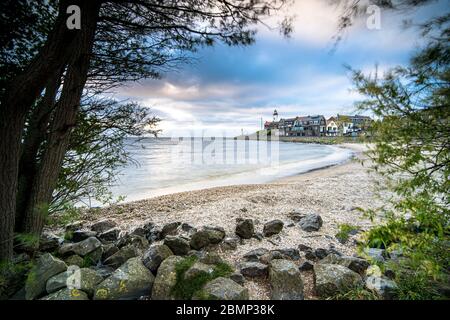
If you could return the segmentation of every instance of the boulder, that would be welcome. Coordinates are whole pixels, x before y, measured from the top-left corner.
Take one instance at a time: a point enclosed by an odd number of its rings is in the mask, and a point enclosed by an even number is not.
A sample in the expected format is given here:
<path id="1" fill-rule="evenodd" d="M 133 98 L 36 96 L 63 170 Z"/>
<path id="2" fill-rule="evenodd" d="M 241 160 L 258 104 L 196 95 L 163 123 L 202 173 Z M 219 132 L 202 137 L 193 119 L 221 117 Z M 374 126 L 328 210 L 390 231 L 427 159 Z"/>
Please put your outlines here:
<path id="1" fill-rule="evenodd" d="M 304 261 L 304 262 L 300 264 L 299 269 L 301 271 L 308 271 L 313 270 L 314 266 L 313 264 L 308 261 Z"/>
<path id="2" fill-rule="evenodd" d="M 202 229 L 208 233 L 208 238 L 210 243 L 213 244 L 217 244 L 221 242 L 225 237 L 226 233 L 224 229 L 222 227 L 212 226 L 206 226 Z"/>
<path id="3" fill-rule="evenodd" d="M 79 242 L 88 239 L 86 238 L 95 237 L 97 234 L 97 232 L 89 230 L 77 230 L 72 233 L 71 241 L 75 242 Z"/>
<path id="4" fill-rule="evenodd" d="M 283 255 L 284 259 L 289 259 L 295 261 L 300 260 L 300 253 L 298 249 L 292 248 L 286 248 L 284 249 L 278 249 L 274 250 L 279 252 Z"/>
<path id="5" fill-rule="evenodd" d="M 210 264 L 214 265 L 225 262 L 223 260 L 218 253 L 214 252 L 206 251 L 204 252 L 202 252 L 199 256 L 199 261 L 206 264 Z"/>
<path id="6" fill-rule="evenodd" d="M 276 250 L 272 250 L 265 254 L 260 257 L 259 262 L 266 264 L 269 264 L 272 260 L 277 259 L 284 259 L 285 257 L 282 253 Z"/>
<path id="7" fill-rule="evenodd" d="M 46 292 L 49 294 L 58 291 L 63 288 L 67 287 L 67 280 L 71 274 L 72 275 L 75 271 L 76 269 L 72 267 L 70 267 L 65 271 L 54 276 L 47 280 L 46 285 Z"/>
<path id="8" fill-rule="evenodd" d="M 196 228 L 191 225 L 187 223 L 182 223 L 181 225 L 181 229 L 184 231 L 189 233 L 197 231 Z"/>
<path id="9" fill-rule="evenodd" d="M 193 300 L 203 299 L 220 300 L 220 301 L 227 300 L 248 300 L 249 296 L 248 289 L 245 288 L 229 278 L 220 277 L 211 281 L 204 286 L 201 292 L 201 296 L 197 293 L 193 298 Z"/>
<path id="10" fill-rule="evenodd" d="M 138 251 L 142 253 L 146 251 L 151 243 L 144 237 L 139 235 L 132 234 L 128 234 L 120 239 L 116 244 L 119 248 L 121 248 L 127 246 L 131 246 L 135 247 Z"/>
<path id="11" fill-rule="evenodd" d="M 214 271 L 214 267 L 210 265 L 202 263 L 203 262 L 196 262 L 184 273 L 184 278 L 189 281 L 202 274 L 210 274 Z"/>
<path id="12" fill-rule="evenodd" d="M 306 259 L 312 261 L 317 261 L 318 259 L 314 252 L 311 250 L 306 250 L 304 253 Z"/>
<path id="13" fill-rule="evenodd" d="M 204 230 L 202 230 L 195 232 L 191 237 L 190 241 L 190 245 L 193 249 L 198 250 L 202 249 L 202 248 L 206 247 L 210 244 L 208 232 Z"/>
<path id="14" fill-rule="evenodd" d="M 369 266 L 369 264 L 366 260 L 355 257 L 349 256 L 341 256 L 334 254 L 329 254 L 329 255 L 324 258 L 325 259 L 320 260 L 320 263 L 333 264 L 338 264 L 346 267 L 353 271 L 358 273 L 360 274 L 364 274 L 364 273 Z"/>
<path id="15" fill-rule="evenodd" d="M 59 250 L 59 254 L 63 256 L 67 256 L 75 254 L 80 256 L 83 257 L 95 251 L 96 249 L 101 248 L 102 244 L 101 243 L 98 239 L 94 237 L 91 237 L 87 239 L 77 243 L 67 243 L 62 245 Z"/>
<path id="16" fill-rule="evenodd" d="M 127 300 L 137 299 L 142 296 L 150 294 L 154 280 L 154 276 L 152 274 L 143 264 L 140 258 L 131 258 L 121 266 L 109 277 L 103 281 L 96 287 L 94 295 L 94 300 L 110 300 L 112 299 Z"/>
<path id="17" fill-rule="evenodd" d="M 271 288 L 271 300 L 304 300 L 303 285 L 303 281 L 300 273 L 296 264 L 291 261 L 283 259 L 276 259 L 270 262 L 269 271 L 269 280 Z"/>
<path id="18" fill-rule="evenodd" d="M 271 221 L 266 223 L 263 228 L 263 233 L 264 237 L 269 237 L 276 234 L 280 233 L 282 231 L 284 224 L 281 220 L 273 220 Z"/>
<path id="19" fill-rule="evenodd" d="M 386 300 L 390 300 L 395 298 L 395 294 L 397 289 L 397 287 L 396 283 L 392 280 L 385 277 L 370 276 L 366 278 L 365 284 L 366 288 L 374 292 L 380 297 L 381 297 Z"/>
<path id="20" fill-rule="evenodd" d="M 98 221 L 91 225 L 91 230 L 96 232 L 98 233 L 102 233 L 106 231 L 116 227 L 117 225 L 115 222 L 109 219 L 105 219 Z"/>
<path id="21" fill-rule="evenodd" d="M 38 258 L 35 265 L 33 266 L 28 275 L 25 286 L 25 296 L 27 300 L 32 300 L 38 298 L 46 292 L 46 284 L 49 279 L 54 276 L 67 270 L 67 266 L 62 260 L 55 258 L 49 253 L 45 253 Z"/>
<path id="22" fill-rule="evenodd" d="M 330 252 L 326 249 L 322 248 L 318 248 L 314 250 L 314 254 L 320 261 L 320 259 L 324 259 L 329 253 Z"/>
<path id="23" fill-rule="evenodd" d="M 117 252 L 108 258 L 104 261 L 104 265 L 109 266 L 115 269 L 122 265 L 123 264 L 128 260 L 132 258 L 137 257 L 139 254 L 138 250 L 133 246 L 129 245 L 131 246 L 126 246 L 122 248 Z"/>
<path id="24" fill-rule="evenodd" d="M 144 253 L 142 260 L 144 264 L 149 270 L 155 274 L 163 261 L 170 256 L 174 254 L 173 253 L 168 246 L 164 245 L 155 245 L 151 247 Z"/>
<path id="25" fill-rule="evenodd" d="M 309 214 L 305 216 L 299 221 L 299 224 L 301 228 L 301 229 L 308 232 L 317 231 L 319 230 L 323 223 L 321 216 L 317 214 Z"/>
<path id="26" fill-rule="evenodd" d="M 186 255 L 190 250 L 190 246 L 189 242 L 185 239 L 181 237 L 177 236 L 166 236 L 164 240 L 164 244 L 170 248 L 172 252 L 176 255 Z"/>
<path id="27" fill-rule="evenodd" d="M 270 252 L 268 251 L 270 250 L 263 248 L 258 248 L 253 250 L 252 250 L 247 253 L 243 256 L 243 258 L 245 261 L 254 262 L 258 262 L 262 256 Z"/>
<path id="28" fill-rule="evenodd" d="M 114 227 L 99 234 L 98 237 L 101 240 L 105 242 L 113 242 L 118 240 L 120 233 L 120 229 L 116 227 Z"/>
<path id="29" fill-rule="evenodd" d="M 254 232 L 254 224 L 252 219 L 238 219 L 237 222 L 235 232 L 238 236 L 244 239 L 249 239 L 253 236 Z"/>
<path id="30" fill-rule="evenodd" d="M 164 225 L 161 231 L 161 237 L 164 238 L 168 235 L 175 235 L 177 234 L 178 228 L 181 224 L 181 222 L 174 222 Z"/>
<path id="31" fill-rule="evenodd" d="M 183 261 L 183 258 L 179 256 L 170 256 L 161 263 L 159 268 L 155 279 L 153 285 L 152 292 L 151 296 L 152 300 L 171 300 L 175 298 L 171 294 L 171 292 L 176 283 L 177 279 L 176 269 L 176 265 L 182 261 Z"/>
<path id="32" fill-rule="evenodd" d="M 89 298 L 93 296 L 97 285 L 104 280 L 100 273 L 92 269 L 86 268 L 82 268 L 77 270 L 70 274 L 67 280 L 67 287 L 70 289 L 78 289 L 88 294 Z"/>
<path id="33" fill-rule="evenodd" d="M 84 259 L 81 257 L 77 255 L 72 255 L 65 259 L 66 264 L 69 266 L 75 266 L 82 267 L 84 263 Z"/>
<path id="34" fill-rule="evenodd" d="M 323 264 L 319 263 L 314 266 L 314 277 L 316 292 L 320 297 L 327 297 L 335 295 L 339 293 L 345 293 L 356 287 L 360 286 L 363 284 L 361 276 L 357 273 L 343 266 L 335 264 Z"/>
<path id="35" fill-rule="evenodd" d="M 238 243 L 239 243 L 239 239 L 236 237 L 226 237 L 223 241 L 221 245 L 222 248 L 226 250 L 233 250 L 237 249 Z"/>
<path id="36" fill-rule="evenodd" d="M 268 266 L 259 262 L 245 262 L 240 264 L 240 271 L 243 276 L 250 278 L 260 277 L 264 277 L 267 275 L 268 271 Z"/>
<path id="37" fill-rule="evenodd" d="M 50 234 L 44 234 L 41 238 L 39 242 L 39 251 L 44 252 L 53 252 L 57 250 L 63 241 L 64 240 L 60 238 Z"/>
<path id="38" fill-rule="evenodd" d="M 245 281 L 245 277 L 239 272 L 235 272 L 229 276 L 230 279 L 241 285 L 244 285 Z"/>
<path id="39" fill-rule="evenodd" d="M 42 298 L 41 300 L 89 300 L 88 295 L 84 292 L 77 289 L 74 289 L 64 288 L 60 290 Z"/>
<path id="40" fill-rule="evenodd" d="M 102 260 L 103 261 L 104 261 L 119 251 L 119 249 L 115 244 L 111 243 L 101 246 L 103 247 Z"/>

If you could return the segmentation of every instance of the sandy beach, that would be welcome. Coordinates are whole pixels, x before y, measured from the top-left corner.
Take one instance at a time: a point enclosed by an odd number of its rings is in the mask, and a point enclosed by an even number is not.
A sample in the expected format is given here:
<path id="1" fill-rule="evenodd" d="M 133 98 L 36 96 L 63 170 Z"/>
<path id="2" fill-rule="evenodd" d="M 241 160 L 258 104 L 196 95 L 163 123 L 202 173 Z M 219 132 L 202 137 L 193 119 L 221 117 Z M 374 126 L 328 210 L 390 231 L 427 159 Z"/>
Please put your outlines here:
<path id="1" fill-rule="evenodd" d="M 282 220 L 285 226 L 280 234 L 269 238 L 243 240 L 236 250 L 225 250 L 217 249 L 222 258 L 233 264 L 237 264 L 242 256 L 249 251 L 256 248 L 297 248 L 300 243 L 314 248 L 328 248 L 333 247 L 345 254 L 351 255 L 355 253 L 356 247 L 355 238 L 342 245 L 335 237 L 341 223 L 353 224 L 365 230 L 372 224 L 356 208 L 372 208 L 381 204 L 374 191 L 374 177 L 358 160 L 362 158 L 365 146 L 358 144 L 346 144 L 339 147 L 352 149 L 355 153 L 355 158 L 343 164 L 294 176 L 267 184 L 245 185 L 221 187 L 173 194 L 101 209 L 93 215 L 86 215 L 86 222 L 107 218 L 115 220 L 125 232 L 151 221 L 160 226 L 177 221 L 199 228 L 205 225 L 213 225 L 223 227 L 229 235 L 233 235 L 237 217 L 254 219 L 256 232 L 261 232 L 264 223 L 276 219 Z M 293 212 L 304 214 L 317 213 L 323 218 L 323 226 L 319 231 L 310 233 L 301 230 L 288 215 Z M 268 289 L 264 283 L 247 281 L 246 285 L 249 289 L 251 298 L 256 299 L 268 299 Z M 303 272 L 306 298 L 314 299 L 312 288 L 312 272 Z"/>

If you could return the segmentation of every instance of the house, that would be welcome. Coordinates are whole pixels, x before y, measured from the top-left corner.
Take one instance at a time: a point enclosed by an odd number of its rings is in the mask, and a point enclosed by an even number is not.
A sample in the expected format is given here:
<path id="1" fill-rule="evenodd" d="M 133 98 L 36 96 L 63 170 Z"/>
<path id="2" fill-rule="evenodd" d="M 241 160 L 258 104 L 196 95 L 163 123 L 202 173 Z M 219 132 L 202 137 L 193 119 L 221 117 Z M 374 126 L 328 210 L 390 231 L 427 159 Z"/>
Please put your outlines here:
<path id="1" fill-rule="evenodd" d="M 337 118 L 338 127 L 340 135 L 349 136 L 356 136 L 367 130 L 370 126 L 372 119 L 367 116 L 355 115 L 351 116 L 345 115 L 339 115 L 338 113 Z"/>
<path id="2" fill-rule="evenodd" d="M 299 117 L 284 119 L 280 119 L 279 124 L 280 135 L 285 136 L 325 136 L 326 132 L 326 122 L 325 118 L 321 115 L 316 115 L 312 116 Z"/>
<path id="3" fill-rule="evenodd" d="M 337 119 L 334 117 L 330 117 L 330 118 L 326 120 L 326 135 L 329 136 L 337 136 L 339 133 L 338 128 L 339 128 Z"/>

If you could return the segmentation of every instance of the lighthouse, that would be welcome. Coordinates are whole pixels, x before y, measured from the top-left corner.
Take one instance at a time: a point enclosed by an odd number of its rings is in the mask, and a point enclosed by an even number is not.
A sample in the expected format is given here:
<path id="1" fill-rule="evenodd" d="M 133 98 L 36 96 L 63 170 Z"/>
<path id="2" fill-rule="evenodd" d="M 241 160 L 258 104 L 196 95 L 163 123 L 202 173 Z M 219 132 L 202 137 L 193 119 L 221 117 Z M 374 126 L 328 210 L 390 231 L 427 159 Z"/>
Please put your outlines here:
<path id="1" fill-rule="evenodd" d="M 278 113 L 276 109 L 275 109 L 273 113 L 273 120 L 274 122 L 278 122 Z"/>

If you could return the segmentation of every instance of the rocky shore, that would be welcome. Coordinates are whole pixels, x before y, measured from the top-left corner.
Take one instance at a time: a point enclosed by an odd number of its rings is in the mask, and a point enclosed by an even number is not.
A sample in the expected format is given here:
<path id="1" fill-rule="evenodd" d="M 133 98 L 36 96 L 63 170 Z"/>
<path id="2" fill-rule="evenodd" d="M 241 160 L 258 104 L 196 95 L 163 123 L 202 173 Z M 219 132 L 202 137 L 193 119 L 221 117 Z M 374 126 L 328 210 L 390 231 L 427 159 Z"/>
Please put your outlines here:
<path id="1" fill-rule="evenodd" d="M 120 205 L 86 213 L 81 220 L 57 230 L 47 230 L 39 258 L 28 275 L 27 285 L 16 294 L 16 298 L 37 299 L 228 299 L 325 299 L 358 288 L 365 288 L 381 298 L 389 298 L 395 283 L 370 263 L 376 260 L 390 258 L 381 250 L 370 248 L 364 253 L 357 253 L 356 246 L 360 233 L 371 226 L 371 222 L 362 216 L 358 208 L 369 208 L 380 204 L 382 200 L 376 198 L 373 189 L 374 179 L 358 161 L 351 161 L 342 165 L 308 173 L 269 184 L 224 187 L 176 194 Z M 351 225 L 353 229 L 345 239 L 337 237 L 342 225 Z M 359 158 L 363 146 L 352 145 Z"/>

